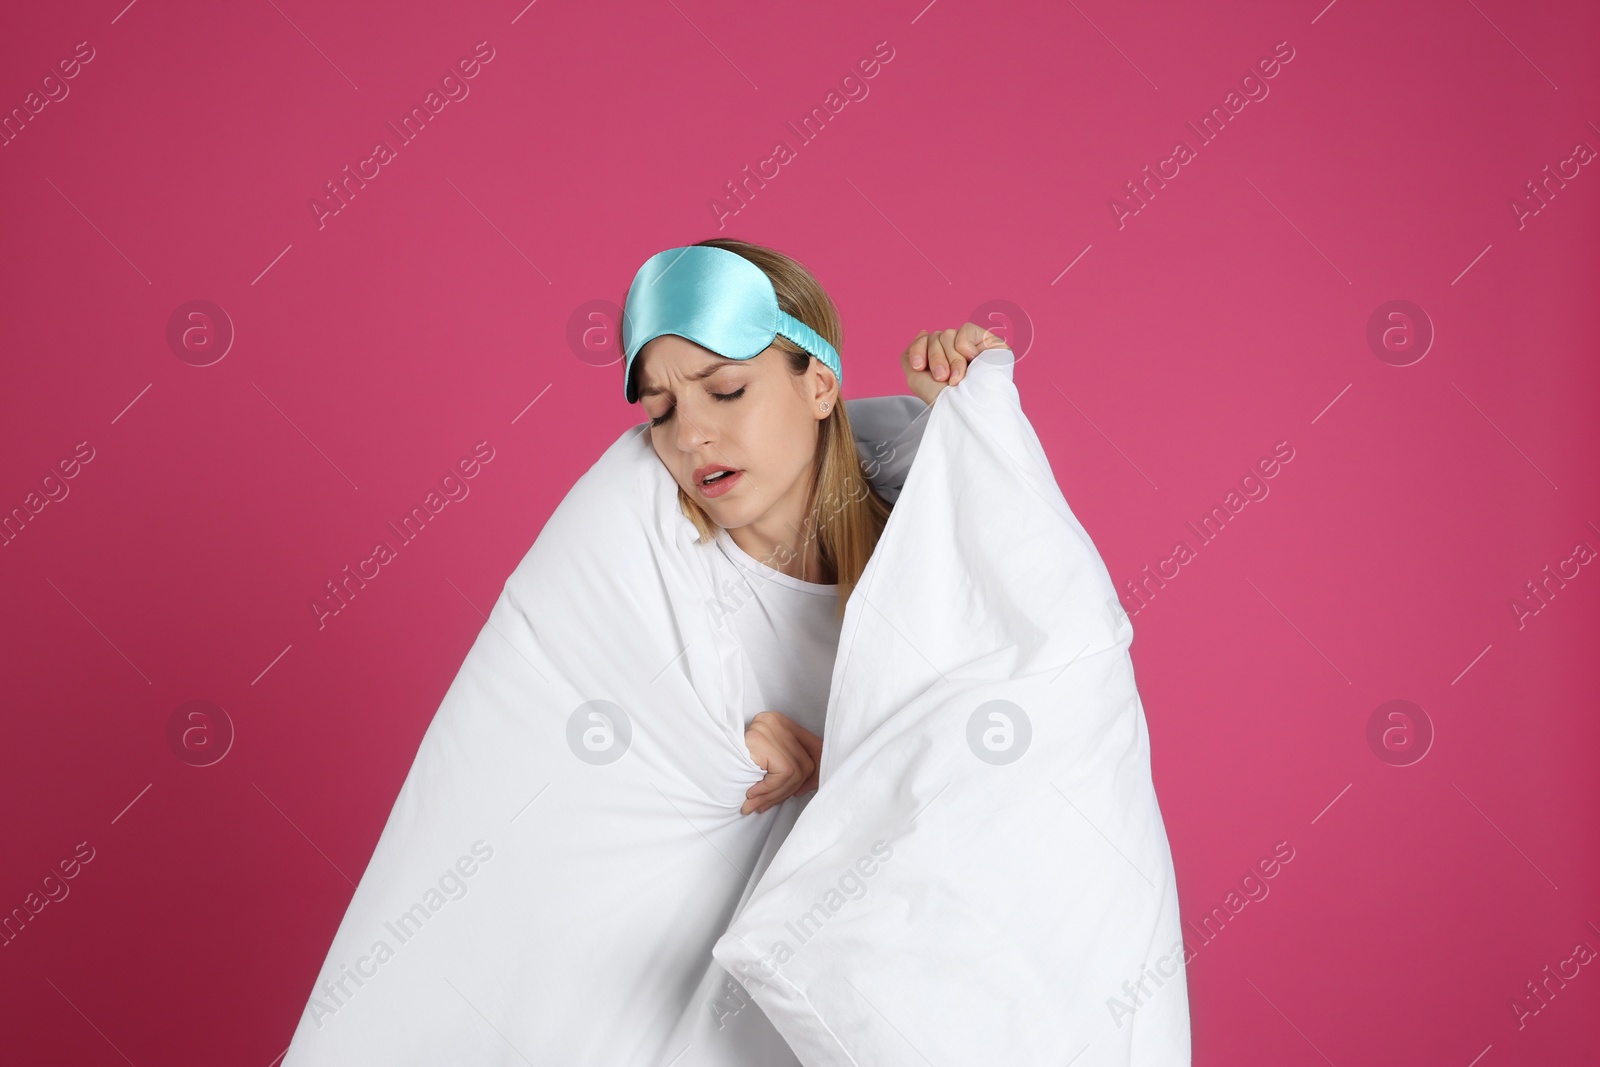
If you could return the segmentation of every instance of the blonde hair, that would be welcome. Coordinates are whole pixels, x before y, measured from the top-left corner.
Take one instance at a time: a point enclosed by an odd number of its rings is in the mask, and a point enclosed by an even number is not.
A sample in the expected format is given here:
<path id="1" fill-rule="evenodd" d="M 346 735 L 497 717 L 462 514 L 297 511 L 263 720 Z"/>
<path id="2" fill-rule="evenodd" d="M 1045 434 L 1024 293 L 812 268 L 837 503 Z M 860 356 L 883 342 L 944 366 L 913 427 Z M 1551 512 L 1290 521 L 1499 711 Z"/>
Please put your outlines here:
<path id="1" fill-rule="evenodd" d="M 873 489 L 856 446 L 841 388 L 838 399 L 820 424 L 805 525 L 797 552 L 803 557 L 810 542 L 815 539 L 824 570 L 831 566 L 838 578 L 838 611 L 840 616 L 885 527 L 892 506 Z M 801 320 L 828 341 L 842 355 L 842 329 L 836 307 L 815 277 L 797 261 L 771 248 L 730 238 L 712 238 L 695 244 L 726 249 L 754 263 L 771 279 L 781 310 Z M 680 508 L 699 531 L 699 544 L 713 540 L 720 528 L 680 485 L 678 495 Z M 797 376 L 805 373 L 813 356 L 781 335 L 772 344 L 788 356 L 791 372 Z"/>

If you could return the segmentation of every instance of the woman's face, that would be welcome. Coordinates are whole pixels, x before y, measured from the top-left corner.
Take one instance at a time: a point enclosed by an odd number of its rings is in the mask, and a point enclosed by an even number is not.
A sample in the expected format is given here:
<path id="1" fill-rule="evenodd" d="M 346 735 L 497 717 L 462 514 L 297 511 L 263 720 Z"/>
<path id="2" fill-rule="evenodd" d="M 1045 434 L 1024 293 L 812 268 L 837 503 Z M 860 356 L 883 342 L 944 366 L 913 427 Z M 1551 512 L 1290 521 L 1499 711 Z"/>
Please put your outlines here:
<path id="1" fill-rule="evenodd" d="M 771 346 L 749 360 L 729 360 L 677 335 L 664 335 L 648 342 L 638 356 L 639 399 L 649 419 L 653 448 L 676 481 L 719 526 L 733 529 L 766 519 L 764 535 L 786 541 L 799 529 L 814 460 L 822 404 L 837 405 L 837 385 L 832 372 L 813 358 L 805 374 L 793 375 L 786 352 Z M 728 468 L 738 471 L 706 485 L 701 480 L 713 471 Z"/>

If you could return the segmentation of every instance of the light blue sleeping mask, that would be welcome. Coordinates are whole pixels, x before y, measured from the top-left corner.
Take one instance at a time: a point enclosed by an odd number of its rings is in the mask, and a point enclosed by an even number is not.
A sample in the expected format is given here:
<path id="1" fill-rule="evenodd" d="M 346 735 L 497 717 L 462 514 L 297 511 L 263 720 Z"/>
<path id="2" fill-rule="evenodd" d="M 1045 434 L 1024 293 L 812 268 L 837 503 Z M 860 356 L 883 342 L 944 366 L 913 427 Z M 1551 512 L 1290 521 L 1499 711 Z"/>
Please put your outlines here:
<path id="1" fill-rule="evenodd" d="M 835 348 L 805 323 L 781 310 L 771 281 L 759 267 L 739 254 L 713 246 L 695 245 L 664 250 L 650 257 L 635 275 L 623 310 L 622 339 L 625 356 L 625 396 L 630 405 L 639 399 L 631 373 L 637 354 L 649 340 L 668 334 L 681 336 L 725 358 L 747 360 L 767 349 L 780 334 L 828 366 L 842 387 L 842 366 Z"/>

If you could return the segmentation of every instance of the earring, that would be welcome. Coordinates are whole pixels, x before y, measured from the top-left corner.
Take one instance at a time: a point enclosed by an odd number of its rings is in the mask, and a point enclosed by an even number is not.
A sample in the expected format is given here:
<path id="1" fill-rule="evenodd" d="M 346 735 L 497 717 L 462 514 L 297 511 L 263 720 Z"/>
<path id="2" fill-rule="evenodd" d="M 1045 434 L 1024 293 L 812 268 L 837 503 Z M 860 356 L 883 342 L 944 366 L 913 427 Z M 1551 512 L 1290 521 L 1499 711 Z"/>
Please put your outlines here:
<path id="1" fill-rule="evenodd" d="M 821 404 L 821 409 L 825 414 L 829 409 L 829 405 L 826 401 Z"/>

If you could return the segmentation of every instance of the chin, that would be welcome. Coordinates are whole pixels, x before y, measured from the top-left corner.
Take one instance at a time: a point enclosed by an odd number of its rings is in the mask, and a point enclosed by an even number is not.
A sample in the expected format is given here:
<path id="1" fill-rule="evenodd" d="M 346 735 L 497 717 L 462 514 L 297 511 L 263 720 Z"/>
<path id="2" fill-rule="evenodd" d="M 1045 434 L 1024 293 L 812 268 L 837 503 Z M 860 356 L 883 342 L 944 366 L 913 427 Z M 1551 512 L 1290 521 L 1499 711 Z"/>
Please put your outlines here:
<path id="1" fill-rule="evenodd" d="M 707 500 L 701 499 L 694 493 L 690 496 L 721 528 L 730 529 L 741 527 L 752 522 L 759 512 L 751 507 L 748 501 L 739 501 Z"/>
<path id="2" fill-rule="evenodd" d="M 732 493 L 719 497 L 707 499 L 694 489 L 679 482 L 680 488 L 693 501 L 719 526 L 728 529 L 738 528 L 754 522 L 771 506 L 771 501 L 754 499 L 749 485 L 737 487 Z"/>
<path id="3" fill-rule="evenodd" d="M 731 529 L 741 527 L 748 524 L 753 519 L 745 514 L 745 509 L 737 505 L 725 505 L 715 501 L 708 502 L 703 500 L 696 500 L 701 508 L 715 521 L 717 525 L 725 529 Z"/>

